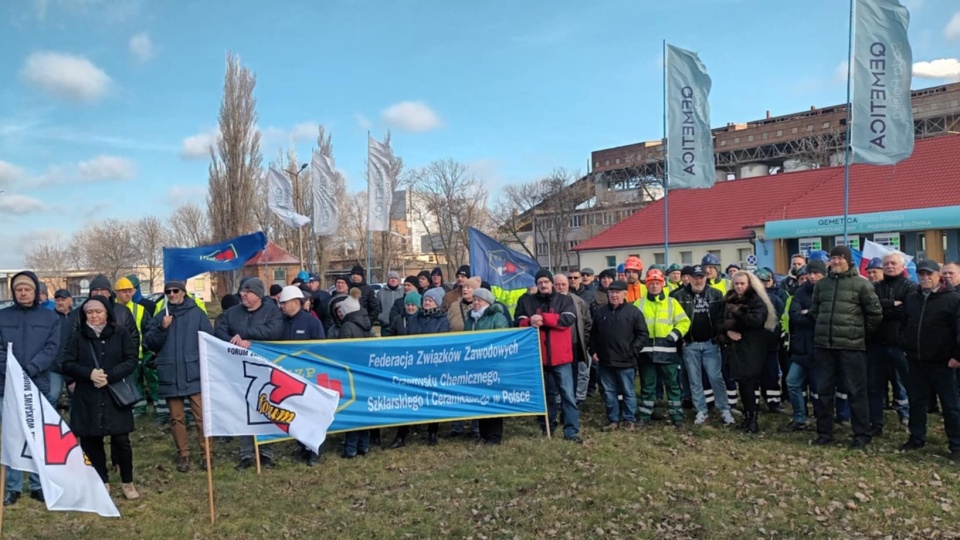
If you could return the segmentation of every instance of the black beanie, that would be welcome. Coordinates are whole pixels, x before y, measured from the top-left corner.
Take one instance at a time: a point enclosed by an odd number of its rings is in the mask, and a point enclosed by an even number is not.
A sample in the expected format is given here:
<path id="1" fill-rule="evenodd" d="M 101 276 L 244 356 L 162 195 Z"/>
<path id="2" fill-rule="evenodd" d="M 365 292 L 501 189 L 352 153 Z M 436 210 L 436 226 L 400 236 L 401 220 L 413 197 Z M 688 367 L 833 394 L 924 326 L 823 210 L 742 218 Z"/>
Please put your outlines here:
<path id="1" fill-rule="evenodd" d="M 830 257 L 834 257 L 838 256 L 842 257 L 847 261 L 849 265 L 853 266 L 853 259 L 851 250 L 845 246 L 835 246 L 830 252 Z"/>
<path id="2" fill-rule="evenodd" d="M 539 281 L 540 279 L 545 277 L 553 281 L 553 274 L 549 270 L 545 269 L 539 269 L 535 275 L 535 282 Z"/>
<path id="3" fill-rule="evenodd" d="M 614 280 L 616 279 L 616 270 L 608 268 L 600 272 L 597 279 L 608 278 Z"/>
<path id="4" fill-rule="evenodd" d="M 282 291 L 283 287 L 278 284 L 272 284 L 269 290 L 269 294 L 270 296 L 274 296 L 279 295 Z"/>
<path id="5" fill-rule="evenodd" d="M 419 285 L 418 277 L 414 276 L 407 276 L 404 280 L 403 284 L 411 284 L 416 289 Z"/>
<path id="6" fill-rule="evenodd" d="M 469 278 L 470 276 L 470 267 L 467 265 L 461 265 L 458 269 L 455 275 L 456 276 L 464 275 L 465 276 Z"/>
<path id="7" fill-rule="evenodd" d="M 351 275 L 357 275 L 364 276 L 364 271 L 363 267 L 359 265 L 355 265 L 351 270 Z"/>

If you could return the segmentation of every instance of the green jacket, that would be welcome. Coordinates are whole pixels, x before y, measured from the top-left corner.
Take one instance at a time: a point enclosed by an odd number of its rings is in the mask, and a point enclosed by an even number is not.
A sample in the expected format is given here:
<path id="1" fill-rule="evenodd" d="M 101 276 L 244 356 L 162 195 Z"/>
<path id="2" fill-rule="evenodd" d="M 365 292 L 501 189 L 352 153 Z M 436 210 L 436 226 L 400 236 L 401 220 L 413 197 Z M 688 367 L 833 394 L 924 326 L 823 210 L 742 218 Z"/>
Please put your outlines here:
<path id="1" fill-rule="evenodd" d="M 831 349 L 854 350 L 866 350 L 865 337 L 873 333 L 882 321 L 882 309 L 872 283 L 860 276 L 856 268 L 852 268 L 841 274 L 831 273 L 816 284 L 810 313 L 815 321 L 815 347 Z"/>
<path id="2" fill-rule="evenodd" d="M 466 331 L 479 330 L 489 330 L 510 328 L 510 322 L 504 314 L 504 311 L 500 304 L 493 304 L 485 310 L 482 316 L 475 320 L 469 312 L 464 323 L 464 328 Z"/>

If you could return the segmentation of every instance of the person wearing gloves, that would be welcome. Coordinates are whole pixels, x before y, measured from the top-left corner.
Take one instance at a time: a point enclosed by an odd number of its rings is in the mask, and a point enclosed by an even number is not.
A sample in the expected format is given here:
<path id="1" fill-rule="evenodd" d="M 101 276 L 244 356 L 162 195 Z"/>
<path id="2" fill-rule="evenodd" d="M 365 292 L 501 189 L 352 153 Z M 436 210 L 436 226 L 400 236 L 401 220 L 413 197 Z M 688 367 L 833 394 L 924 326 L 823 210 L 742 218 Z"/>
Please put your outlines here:
<path id="1" fill-rule="evenodd" d="M 110 306 L 111 300 L 103 296 L 91 296 L 79 309 L 80 330 L 73 333 L 64 351 L 63 373 L 76 381 L 70 412 L 70 427 L 79 440 L 82 450 L 109 490 L 109 476 L 103 437 L 110 436 L 111 461 L 119 467 L 123 494 L 126 499 L 138 499 L 140 496 L 133 483 L 133 454 L 129 435 L 135 428 L 132 408 L 119 408 L 107 387 L 111 383 L 123 380 L 134 372 L 138 363 L 138 349 L 124 326 L 116 324 L 116 310 Z"/>
<path id="2" fill-rule="evenodd" d="M 190 472 L 190 452 L 185 417 L 185 402 L 189 401 L 198 434 L 200 451 L 205 452 L 206 439 L 203 433 L 203 413 L 200 381 L 198 332 L 203 332 L 212 335 L 213 329 L 207 316 L 196 303 L 187 299 L 185 283 L 179 280 L 170 280 L 163 286 L 166 299 L 163 311 L 155 316 L 145 335 L 144 344 L 147 349 L 156 352 L 156 367 L 159 397 L 165 400 L 169 411 L 171 432 L 177 454 L 176 471 L 183 473 Z M 206 460 L 201 460 L 201 468 L 206 470 Z"/>

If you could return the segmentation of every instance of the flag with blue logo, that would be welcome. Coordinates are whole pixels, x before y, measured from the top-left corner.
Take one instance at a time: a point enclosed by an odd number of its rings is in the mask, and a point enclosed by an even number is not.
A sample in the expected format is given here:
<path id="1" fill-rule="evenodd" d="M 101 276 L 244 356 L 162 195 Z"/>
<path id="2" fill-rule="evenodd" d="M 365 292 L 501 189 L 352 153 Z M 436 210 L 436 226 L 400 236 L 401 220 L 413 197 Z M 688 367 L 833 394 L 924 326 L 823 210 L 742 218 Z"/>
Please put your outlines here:
<path id="1" fill-rule="evenodd" d="M 185 280 L 207 272 L 228 271 L 240 268 L 258 253 L 266 248 L 267 242 L 266 236 L 262 231 L 233 238 L 217 244 L 188 248 L 163 248 L 164 275 L 166 280 L 176 279 Z"/>
<path id="2" fill-rule="evenodd" d="M 469 246 L 470 266 L 476 276 L 489 283 L 496 299 L 506 305 L 512 315 L 518 299 L 530 287 L 535 285 L 535 274 L 540 268 L 539 264 L 528 256 L 507 247 L 474 228 L 469 229 Z"/>
<path id="3" fill-rule="evenodd" d="M 914 127 L 911 94 L 912 52 L 908 38 L 909 12 L 898 0 L 855 0 L 854 17 L 854 42 L 851 61 L 851 100 L 850 137 L 852 154 L 851 163 L 865 163 L 879 165 L 892 165 L 910 156 L 914 148 Z"/>

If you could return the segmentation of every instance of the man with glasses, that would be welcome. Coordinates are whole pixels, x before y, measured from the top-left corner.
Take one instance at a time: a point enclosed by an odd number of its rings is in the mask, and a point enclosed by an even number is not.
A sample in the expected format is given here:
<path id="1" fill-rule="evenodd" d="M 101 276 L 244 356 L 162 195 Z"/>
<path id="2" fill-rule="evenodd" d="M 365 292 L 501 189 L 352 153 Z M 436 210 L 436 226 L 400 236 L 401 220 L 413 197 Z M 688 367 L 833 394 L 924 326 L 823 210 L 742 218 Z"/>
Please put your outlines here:
<path id="1" fill-rule="evenodd" d="M 179 280 L 168 280 L 164 288 L 166 302 L 163 311 L 152 317 L 144 338 L 145 348 L 156 352 L 156 365 L 158 377 L 158 396 L 164 400 L 169 412 L 170 428 L 178 455 L 176 467 L 178 472 L 187 473 L 190 469 L 190 455 L 185 416 L 185 402 L 189 400 L 191 411 L 196 425 L 201 453 L 205 452 L 206 439 L 203 434 L 202 402 L 199 367 L 199 343 L 197 337 L 199 332 L 213 334 L 213 329 L 207 316 L 194 301 L 186 301 L 185 283 Z M 201 459 L 201 469 L 206 470 L 206 461 Z"/>
<path id="2" fill-rule="evenodd" d="M 244 282 L 240 289 L 241 304 L 232 307 L 224 312 L 215 329 L 215 336 L 223 341 L 245 348 L 249 348 L 252 340 L 263 341 L 277 341 L 283 337 L 283 321 L 281 312 L 276 302 L 264 300 L 265 289 L 261 279 L 254 277 Z M 235 469 L 239 470 L 251 467 L 254 463 L 254 448 L 255 442 L 253 437 L 241 437 L 240 460 Z M 261 465 L 266 468 L 273 468 L 273 452 L 269 444 L 261 448 Z"/>
<path id="3" fill-rule="evenodd" d="M 568 296 L 558 294 L 554 288 L 552 272 L 542 268 L 535 274 L 536 293 L 523 296 L 518 302 L 515 313 L 518 327 L 532 327 L 538 329 L 541 345 L 541 357 L 547 393 L 548 416 L 552 427 L 557 413 L 557 395 L 559 395 L 562 408 L 564 425 L 563 432 L 564 439 L 580 443 L 579 411 L 575 398 L 575 384 L 572 369 L 569 365 L 574 362 L 573 349 L 572 327 L 576 322 L 576 307 Z M 546 433 L 546 425 L 543 417 L 538 417 L 542 430 Z"/>

